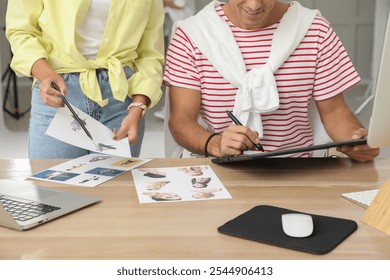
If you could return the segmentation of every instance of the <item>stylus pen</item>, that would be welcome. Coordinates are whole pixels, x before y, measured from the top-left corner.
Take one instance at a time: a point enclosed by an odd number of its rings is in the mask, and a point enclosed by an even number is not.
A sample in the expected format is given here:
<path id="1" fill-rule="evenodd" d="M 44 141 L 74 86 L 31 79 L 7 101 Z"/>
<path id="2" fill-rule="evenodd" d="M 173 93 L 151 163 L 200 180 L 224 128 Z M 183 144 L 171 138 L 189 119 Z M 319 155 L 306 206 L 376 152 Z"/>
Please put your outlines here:
<path id="1" fill-rule="evenodd" d="M 93 141 L 93 139 L 91 135 L 85 126 L 83 122 L 76 113 L 73 109 L 69 102 L 67 100 L 64 95 L 60 94 L 62 95 L 60 95 L 62 99 L 67 107 L 71 112 L 76 121 L 77 121 L 89 138 Z M 53 81 L 51 84 L 54 89 L 61 93 L 59 89 L 55 83 Z"/>
<path id="2" fill-rule="evenodd" d="M 233 122 L 237 125 L 243 126 L 241 122 L 228 110 L 226 110 L 227 115 L 230 117 Z M 257 149 L 263 152 L 264 152 L 264 149 L 260 143 L 257 144 L 252 141 L 251 141 L 255 146 Z"/>

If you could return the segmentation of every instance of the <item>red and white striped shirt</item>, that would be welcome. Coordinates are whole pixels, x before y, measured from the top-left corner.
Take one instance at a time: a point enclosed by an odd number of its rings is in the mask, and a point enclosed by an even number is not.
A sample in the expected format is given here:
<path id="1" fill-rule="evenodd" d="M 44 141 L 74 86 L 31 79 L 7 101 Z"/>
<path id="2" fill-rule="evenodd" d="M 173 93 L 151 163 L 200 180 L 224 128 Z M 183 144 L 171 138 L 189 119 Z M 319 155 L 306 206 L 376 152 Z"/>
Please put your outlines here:
<path id="1" fill-rule="evenodd" d="M 360 78 L 339 38 L 324 18 L 316 17 L 301 43 L 279 69 L 274 74 L 279 94 L 280 104 L 278 109 L 272 112 L 262 114 L 262 118 L 264 133 L 261 143 L 266 151 L 271 151 L 294 147 L 309 146 L 313 144 L 313 134 L 308 117 L 308 105 L 312 97 L 317 101 L 326 100 L 341 93 L 359 82 Z M 172 38 L 167 54 L 164 81 L 173 86 L 182 87 L 200 91 L 201 97 L 200 114 L 210 128 L 217 132 L 221 132 L 233 122 L 226 114 L 226 110 L 233 111 L 237 89 L 224 79 L 180 27 Z M 269 27 L 258 30 L 244 30 L 236 26 L 228 19 L 219 4 L 216 8 L 217 13 L 228 23 L 243 56 L 248 71 L 256 66 L 265 65 L 269 56 L 273 35 L 279 24 L 279 22 Z M 308 157 L 311 153 L 305 153 L 293 156 Z"/>

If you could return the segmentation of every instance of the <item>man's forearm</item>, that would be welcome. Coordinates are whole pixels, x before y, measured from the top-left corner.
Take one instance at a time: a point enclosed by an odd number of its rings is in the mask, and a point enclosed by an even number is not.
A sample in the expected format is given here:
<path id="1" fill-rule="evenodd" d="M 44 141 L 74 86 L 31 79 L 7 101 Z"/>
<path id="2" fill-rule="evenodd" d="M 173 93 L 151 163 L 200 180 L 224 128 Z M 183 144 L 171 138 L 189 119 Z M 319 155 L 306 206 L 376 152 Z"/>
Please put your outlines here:
<path id="1" fill-rule="evenodd" d="M 179 121 L 181 122 L 169 121 L 169 127 L 174 138 L 177 143 L 181 146 L 189 151 L 200 155 L 204 155 L 205 144 L 208 138 L 212 133 L 208 131 L 203 127 L 197 123 L 192 121 Z M 209 155 L 217 156 L 219 149 L 219 145 L 220 137 L 214 137 L 210 141 L 208 145 L 209 149 L 208 150 Z"/>
<path id="2" fill-rule="evenodd" d="M 346 110 L 339 112 L 336 110 L 331 118 L 329 118 L 327 126 L 327 130 L 331 138 L 337 141 L 343 141 L 351 139 L 353 133 L 363 126 L 357 117 L 351 112 Z"/>

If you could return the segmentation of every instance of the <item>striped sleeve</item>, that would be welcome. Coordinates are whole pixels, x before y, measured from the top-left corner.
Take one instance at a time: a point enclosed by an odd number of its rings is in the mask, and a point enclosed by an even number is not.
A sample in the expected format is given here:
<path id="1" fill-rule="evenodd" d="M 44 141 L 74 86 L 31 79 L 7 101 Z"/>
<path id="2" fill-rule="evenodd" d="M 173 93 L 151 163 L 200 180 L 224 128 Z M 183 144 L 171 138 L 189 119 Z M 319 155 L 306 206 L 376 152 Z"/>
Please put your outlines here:
<path id="1" fill-rule="evenodd" d="M 172 38 L 167 52 L 165 69 L 164 76 L 164 81 L 169 85 L 187 88 L 192 89 L 199 91 L 201 90 L 201 85 L 200 76 L 198 70 L 196 66 L 196 48 L 188 37 L 183 30 L 179 28 Z"/>
<path id="2" fill-rule="evenodd" d="M 325 100 L 337 95 L 345 91 L 360 82 L 360 78 L 346 51 L 338 36 L 324 19 L 321 30 L 320 35 L 322 39 L 319 43 L 319 48 L 317 58 L 317 62 L 313 92 L 314 99 L 317 101 Z"/>

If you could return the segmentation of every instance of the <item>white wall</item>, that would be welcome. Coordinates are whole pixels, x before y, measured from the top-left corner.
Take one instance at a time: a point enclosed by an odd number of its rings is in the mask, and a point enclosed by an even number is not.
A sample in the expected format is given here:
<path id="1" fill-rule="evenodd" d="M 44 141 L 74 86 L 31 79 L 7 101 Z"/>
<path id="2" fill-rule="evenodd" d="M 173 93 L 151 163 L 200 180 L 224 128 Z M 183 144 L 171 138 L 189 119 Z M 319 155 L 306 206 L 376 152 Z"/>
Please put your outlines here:
<path id="1" fill-rule="evenodd" d="M 196 7 L 198 10 L 198 11 L 207 4 L 211 2 L 211 0 L 194 0 L 196 5 Z"/>

